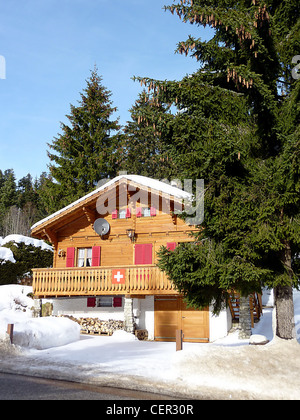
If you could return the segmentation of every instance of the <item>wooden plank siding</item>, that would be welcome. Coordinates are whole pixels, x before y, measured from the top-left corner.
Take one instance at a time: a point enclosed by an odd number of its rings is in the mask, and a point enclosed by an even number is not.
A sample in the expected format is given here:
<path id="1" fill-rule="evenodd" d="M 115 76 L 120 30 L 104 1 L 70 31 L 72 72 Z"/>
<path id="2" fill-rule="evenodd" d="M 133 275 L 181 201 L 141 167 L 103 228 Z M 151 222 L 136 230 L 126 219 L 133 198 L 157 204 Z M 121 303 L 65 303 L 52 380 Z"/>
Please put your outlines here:
<path id="1" fill-rule="evenodd" d="M 189 226 L 172 212 L 178 207 L 178 199 L 162 193 L 152 194 L 148 190 L 144 193 L 145 203 L 141 199 L 138 203 L 132 201 L 132 196 L 136 193 L 128 187 L 127 182 L 116 187 L 110 187 L 97 194 L 89 196 L 46 219 L 32 228 L 32 236 L 37 238 L 50 240 L 54 247 L 53 268 L 33 270 L 33 287 L 35 296 L 66 296 L 118 294 L 137 294 L 142 295 L 176 293 L 172 285 L 167 278 L 157 267 L 157 253 L 161 246 L 165 246 L 169 243 L 191 242 L 193 238 L 189 234 L 195 230 L 195 226 Z M 79 253 L 91 248 L 100 247 L 98 267 L 85 267 L 79 268 Z M 97 202 L 99 195 L 104 200 L 113 197 L 117 193 L 116 202 L 117 218 L 112 217 L 112 210 L 104 216 L 98 213 L 99 208 Z M 147 266 L 137 265 L 135 261 L 135 246 L 152 244 L 152 259 L 147 260 Z M 93 229 L 94 221 L 98 218 L 103 218 L 110 224 L 110 230 L 106 235 L 101 237 Z M 126 268 L 126 284 L 112 284 L 111 277 L 112 268 Z M 137 216 L 135 207 L 156 209 L 148 216 L 141 213 Z M 133 229 L 136 234 L 133 242 L 127 235 L 127 229 Z M 119 218 L 120 211 L 125 210 L 128 217 Z M 74 250 L 74 257 L 71 264 L 70 249 Z M 129 183 L 139 188 L 139 184 Z M 93 260 L 91 265 L 95 265 Z"/>
<path id="2" fill-rule="evenodd" d="M 167 276 L 154 265 L 141 265 L 137 266 L 120 266 L 121 269 L 125 269 L 125 284 L 114 284 L 112 281 L 112 271 L 119 267 L 118 266 L 95 268 L 79 268 L 57 269 L 33 269 L 33 288 L 35 296 L 42 297 L 60 296 L 119 295 L 123 295 L 127 294 L 134 295 L 173 294 L 178 294 L 173 284 L 168 280 Z"/>

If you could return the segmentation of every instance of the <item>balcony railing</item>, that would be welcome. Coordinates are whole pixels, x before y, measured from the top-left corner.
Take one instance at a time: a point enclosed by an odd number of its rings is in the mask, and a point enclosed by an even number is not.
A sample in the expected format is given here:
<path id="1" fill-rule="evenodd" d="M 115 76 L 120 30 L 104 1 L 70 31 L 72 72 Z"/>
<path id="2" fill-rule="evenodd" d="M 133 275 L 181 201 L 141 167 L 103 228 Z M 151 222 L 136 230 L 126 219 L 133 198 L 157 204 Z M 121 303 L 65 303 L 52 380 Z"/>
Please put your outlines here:
<path id="1" fill-rule="evenodd" d="M 155 265 L 140 265 L 136 266 L 122 266 L 90 268 L 44 269 L 33 269 L 33 291 L 35 296 L 43 297 L 58 296 L 113 295 L 123 294 L 138 295 L 167 294 L 177 294 L 175 287 L 169 280 L 166 275 Z M 126 275 L 119 284 L 116 284 L 112 273 L 119 269 Z"/>

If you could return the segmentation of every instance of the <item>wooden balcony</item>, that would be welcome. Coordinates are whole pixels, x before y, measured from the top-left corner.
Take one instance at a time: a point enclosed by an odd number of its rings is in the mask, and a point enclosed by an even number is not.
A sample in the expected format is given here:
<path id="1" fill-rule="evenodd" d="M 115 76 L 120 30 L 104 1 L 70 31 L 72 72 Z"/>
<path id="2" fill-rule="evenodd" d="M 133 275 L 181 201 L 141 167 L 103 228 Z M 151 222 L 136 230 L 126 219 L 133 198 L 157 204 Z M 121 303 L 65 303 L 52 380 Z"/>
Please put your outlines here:
<path id="1" fill-rule="evenodd" d="M 91 268 L 43 269 L 33 269 L 33 291 L 35 296 L 40 297 L 85 296 L 108 295 L 135 295 L 172 294 L 178 294 L 173 283 L 170 282 L 165 274 L 155 265 L 139 265 L 137 266 L 122 266 Z M 118 285 L 115 280 L 113 280 L 113 274 L 119 269 L 126 275 Z"/>

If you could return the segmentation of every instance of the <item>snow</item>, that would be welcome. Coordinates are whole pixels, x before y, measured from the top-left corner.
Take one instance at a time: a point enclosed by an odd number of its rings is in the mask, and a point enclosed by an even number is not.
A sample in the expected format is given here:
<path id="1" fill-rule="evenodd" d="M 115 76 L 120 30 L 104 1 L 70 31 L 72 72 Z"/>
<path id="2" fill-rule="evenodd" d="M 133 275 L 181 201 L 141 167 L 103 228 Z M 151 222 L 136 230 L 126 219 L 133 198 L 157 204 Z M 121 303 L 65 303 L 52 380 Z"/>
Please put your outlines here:
<path id="1" fill-rule="evenodd" d="M 33 292 L 31 286 L 10 285 L 0 286 L 0 340 L 4 338 L 8 324 L 14 324 L 14 344 L 22 347 L 40 349 L 45 349 L 51 347 L 63 346 L 80 339 L 80 326 L 76 323 L 66 318 L 47 317 L 41 318 L 32 318 L 32 309 L 35 305 L 35 301 L 26 295 Z"/>
<path id="2" fill-rule="evenodd" d="M 158 180 L 143 176 L 137 175 L 130 175 L 122 174 L 105 183 L 90 193 L 72 203 L 49 216 L 34 224 L 31 228 L 31 230 L 59 215 L 60 214 L 84 201 L 88 198 L 93 196 L 104 190 L 114 184 L 116 184 L 123 179 L 137 183 L 153 190 L 161 192 L 179 199 L 190 200 L 192 199 L 192 194 L 174 186 L 164 182 Z"/>
<path id="3" fill-rule="evenodd" d="M 11 263 L 16 263 L 13 252 L 10 249 L 3 246 L 4 245 L 10 242 L 14 242 L 14 244 L 18 244 L 23 243 L 26 245 L 31 245 L 35 247 L 39 247 L 43 250 L 49 250 L 53 252 L 53 247 L 47 244 L 45 241 L 36 239 L 22 235 L 16 234 L 12 234 L 5 237 L 6 238 L 0 237 L 0 256 L 1 264 L 3 264 L 8 261 L 13 262 Z"/>
<path id="4" fill-rule="evenodd" d="M 8 261 L 14 263 L 17 261 L 14 258 L 13 252 L 9 249 L 4 247 L 0 247 L 0 260 L 2 260 L 1 264 L 3 264 Z"/>
<path id="5" fill-rule="evenodd" d="M 7 236 L 3 239 L 2 237 L 1 246 L 10 242 L 12 242 L 17 243 L 15 244 L 23 243 L 26 245 L 31 245 L 35 247 L 39 247 L 43 250 L 48 250 L 53 251 L 53 247 L 49 245 L 45 242 L 42 240 L 35 239 L 31 237 L 29 237 L 22 235 L 16 234 L 12 234 Z"/>
<path id="6" fill-rule="evenodd" d="M 34 348 L 40 350 L 47 349 L 53 347 L 59 347 L 80 340 L 80 325 L 66 318 L 44 317 L 46 318 L 36 318 L 21 322 L 16 323 L 14 329 L 14 344 L 24 347 Z"/>
<path id="7" fill-rule="evenodd" d="M 242 399 L 300 399 L 300 322 L 300 292 L 294 291 L 295 325 L 297 340 L 281 340 L 273 335 L 272 319 L 274 311 L 272 307 L 264 308 L 263 316 L 253 329 L 253 334 L 264 335 L 270 342 L 265 345 L 249 345 L 249 340 L 238 340 L 238 331 L 234 331 L 224 338 L 213 343 L 183 343 L 183 351 L 175 352 L 175 343 L 140 341 L 130 334 L 123 331 L 117 331 L 111 337 L 79 335 L 77 327 L 68 319 L 51 317 L 37 319 L 31 318 L 29 308 L 33 303 L 26 295 L 29 289 L 19 286 L 0 286 L 0 333 L 7 321 L 15 321 L 16 345 L 11 347 L 5 338 L 0 345 L 0 371 L 68 380 L 107 386 L 123 387 L 155 392 L 175 397 L 199 399 L 203 398 Z M 69 341 L 66 345 L 65 338 Z"/>

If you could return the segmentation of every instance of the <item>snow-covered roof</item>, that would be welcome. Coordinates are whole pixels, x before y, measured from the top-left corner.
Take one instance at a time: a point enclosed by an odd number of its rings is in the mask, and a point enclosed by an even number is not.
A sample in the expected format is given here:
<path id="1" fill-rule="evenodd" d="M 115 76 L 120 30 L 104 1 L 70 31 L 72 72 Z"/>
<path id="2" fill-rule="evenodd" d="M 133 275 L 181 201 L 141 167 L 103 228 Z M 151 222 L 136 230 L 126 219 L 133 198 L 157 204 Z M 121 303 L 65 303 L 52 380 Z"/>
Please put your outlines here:
<path id="1" fill-rule="evenodd" d="M 186 191 L 162 181 L 139 175 L 132 175 L 122 174 L 105 183 L 93 191 L 81 198 L 72 203 L 49 216 L 34 224 L 31 228 L 32 230 L 46 222 L 54 218 L 60 214 L 74 207 L 89 198 L 93 196 L 124 179 L 124 180 L 131 181 L 144 187 L 149 188 L 154 191 L 160 192 L 180 200 L 192 200 L 192 194 Z"/>

